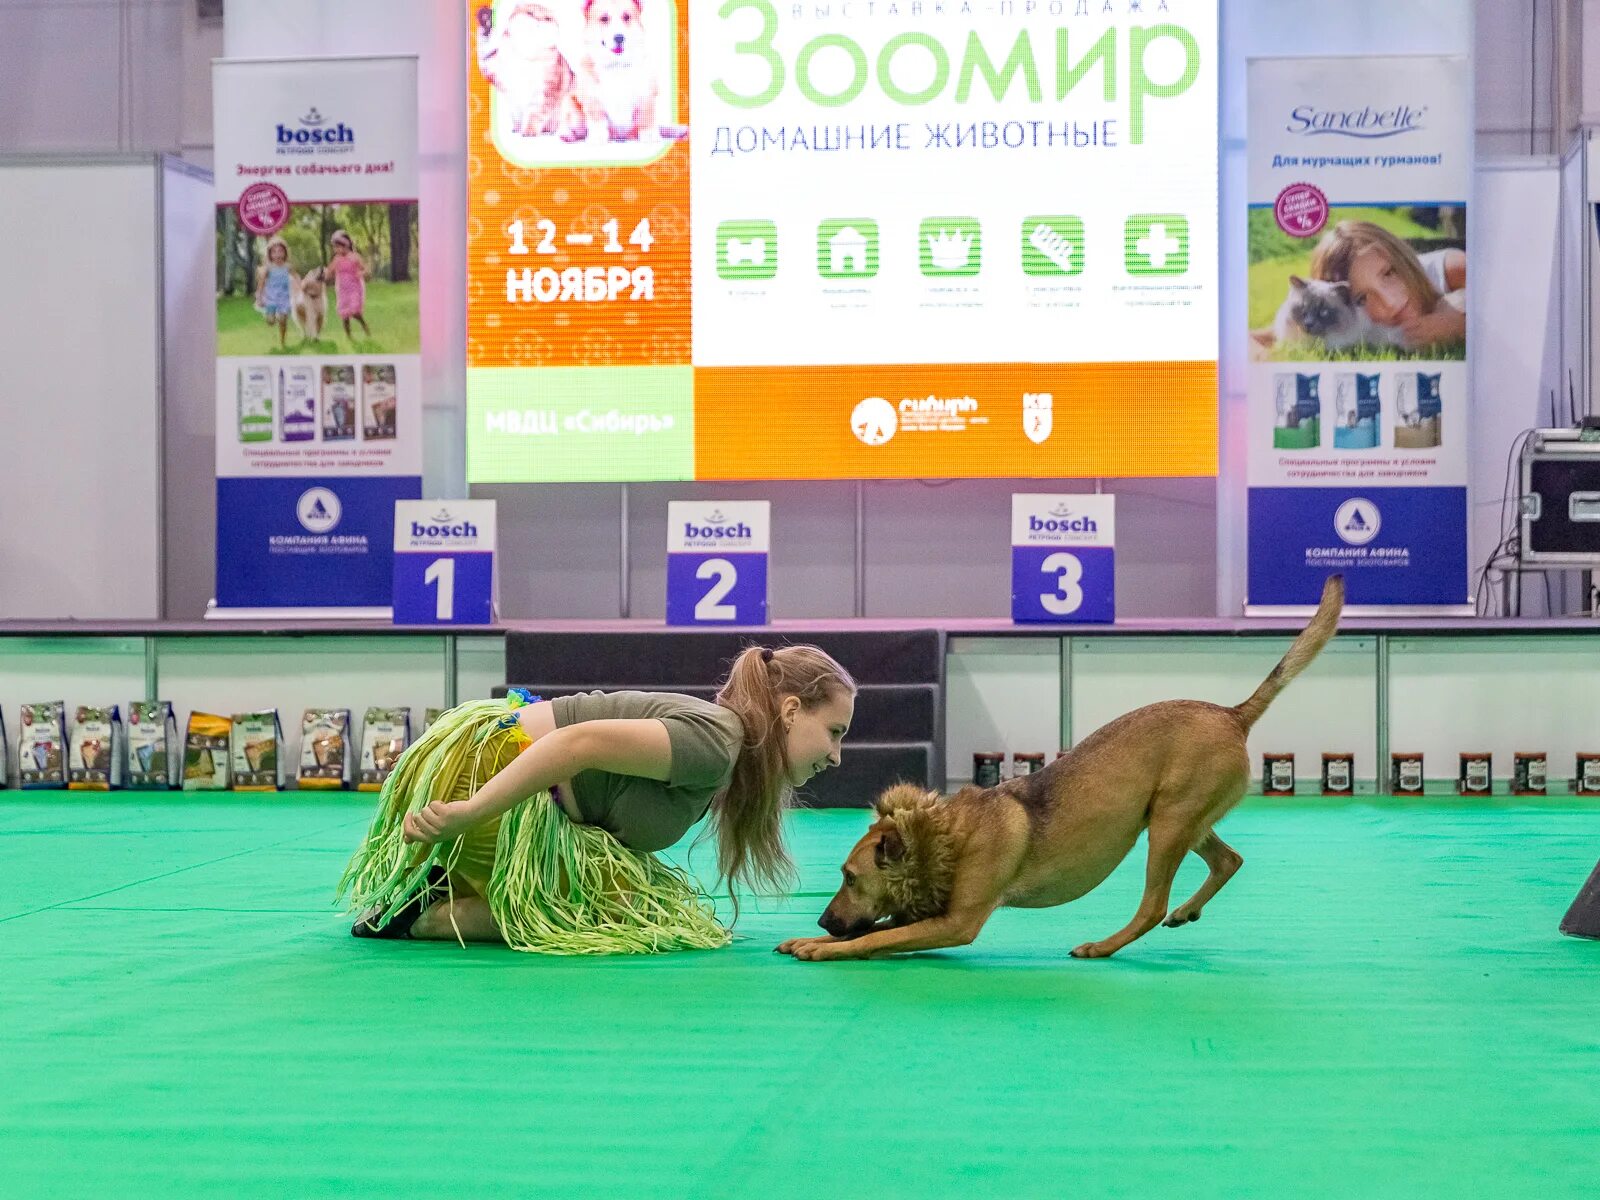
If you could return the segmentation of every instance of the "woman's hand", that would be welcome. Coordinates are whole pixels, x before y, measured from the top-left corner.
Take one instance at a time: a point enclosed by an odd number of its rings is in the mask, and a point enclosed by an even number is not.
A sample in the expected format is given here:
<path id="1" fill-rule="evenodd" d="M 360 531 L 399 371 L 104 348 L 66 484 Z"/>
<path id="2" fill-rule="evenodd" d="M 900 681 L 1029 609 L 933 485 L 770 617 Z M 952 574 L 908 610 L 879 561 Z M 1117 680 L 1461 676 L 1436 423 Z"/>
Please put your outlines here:
<path id="1" fill-rule="evenodd" d="M 1415 350 L 1442 343 L 1463 342 L 1466 335 L 1466 314 L 1449 303 L 1440 303 L 1433 312 L 1415 318 L 1400 328 L 1408 349 Z"/>
<path id="2" fill-rule="evenodd" d="M 467 801 L 448 802 L 434 800 L 422 809 L 407 815 L 403 824 L 405 840 L 409 843 L 429 844 L 452 839 L 464 832 L 476 821 Z"/>

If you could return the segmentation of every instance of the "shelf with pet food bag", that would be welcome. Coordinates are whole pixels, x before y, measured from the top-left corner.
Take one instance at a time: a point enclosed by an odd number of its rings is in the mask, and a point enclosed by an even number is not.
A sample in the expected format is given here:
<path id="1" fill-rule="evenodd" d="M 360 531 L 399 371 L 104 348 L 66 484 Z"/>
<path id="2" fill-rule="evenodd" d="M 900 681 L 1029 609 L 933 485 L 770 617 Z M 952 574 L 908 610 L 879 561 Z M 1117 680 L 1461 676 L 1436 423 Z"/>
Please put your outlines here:
<path id="1" fill-rule="evenodd" d="M 334 705 L 360 714 L 370 707 L 408 706 L 414 714 L 489 695 L 504 679 L 504 630 L 494 625 L 446 632 L 360 623 L 334 628 L 308 622 L 248 626 L 152 622 L 122 625 L 0 624 L 0 716 L 9 732 L 3 786 L 16 788 L 21 708 L 42 698 L 61 698 L 68 707 L 118 705 L 128 737 L 126 786 L 158 787 L 166 744 L 163 726 L 170 708 L 176 727 L 172 761 L 182 763 L 185 726 L 192 711 L 230 715 L 275 708 L 284 719 L 279 747 L 288 786 L 293 786 L 302 754 L 302 713 L 308 708 Z M 135 723 L 136 709 L 147 720 Z"/>
<path id="2" fill-rule="evenodd" d="M 691 631 L 645 620 L 510 622 L 484 631 L 440 633 L 357 625 L 331 632 L 307 623 L 224 630 L 199 623 L 60 626 L 0 625 L 0 719 L 6 731 L 7 788 L 18 787 L 23 706 L 59 697 L 65 706 L 119 704 L 126 719 L 129 785 L 147 787 L 137 772 L 156 770 L 170 705 L 182 758 L 182 732 L 194 712 L 224 715 L 270 709 L 297 715 L 316 705 L 352 710 L 350 781 L 354 785 L 359 716 L 369 708 L 409 708 L 412 737 L 424 729 L 428 711 L 489 694 L 506 683 L 505 633 L 556 633 L 586 640 L 624 633 L 669 640 L 742 635 L 740 630 Z M 1549 765 L 1549 795 L 1565 795 L 1579 754 L 1600 754 L 1586 715 L 1600 708 L 1589 665 L 1600 627 L 1589 619 L 1428 620 L 1348 615 L 1324 657 L 1267 713 L 1257 753 L 1292 752 L 1309 775 L 1327 752 L 1353 753 L 1355 782 L 1368 790 L 1391 745 L 1452 769 L 1462 751 L 1487 752 L 1507 778 L 1495 779 L 1495 797 L 1505 793 L 1517 754 L 1543 752 Z M 1098 724 L 1147 699 L 1193 698 L 1238 704 L 1301 626 L 1298 618 L 1121 619 L 1109 625 L 1029 626 L 998 618 L 780 620 L 747 632 L 754 639 L 778 642 L 923 629 L 937 629 L 945 646 L 944 753 L 950 779 L 964 779 L 975 751 L 1053 751 L 1079 740 Z M 304 762 L 303 723 L 286 721 L 277 750 L 286 765 Z M 151 692 L 161 698 L 155 711 L 136 720 Z M 1426 781 L 1441 792 L 1453 786 L 1454 774 Z M 617 686 L 618 679 L 583 678 L 584 687 Z M 218 784 L 215 760 L 200 786 Z M 681 652 L 662 643 L 666 660 Z"/>

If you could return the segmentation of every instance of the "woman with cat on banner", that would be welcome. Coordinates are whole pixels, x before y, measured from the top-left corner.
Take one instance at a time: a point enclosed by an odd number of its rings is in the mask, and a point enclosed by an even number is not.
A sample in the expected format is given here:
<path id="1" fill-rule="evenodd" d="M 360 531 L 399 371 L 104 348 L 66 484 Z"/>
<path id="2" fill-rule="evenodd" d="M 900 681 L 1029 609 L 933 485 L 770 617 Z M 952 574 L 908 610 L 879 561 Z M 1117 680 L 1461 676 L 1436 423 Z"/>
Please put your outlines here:
<path id="1" fill-rule="evenodd" d="M 1374 326 L 1400 334 L 1399 344 L 1413 351 L 1440 344 L 1464 343 L 1466 334 L 1465 294 L 1467 265 L 1465 249 L 1443 248 L 1420 254 L 1392 233 L 1369 221 L 1342 221 L 1322 239 L 1312 257 L 1312 272 L 1316 279 L 1348 284 L 1350 299 Z"/>
<path id="2" fill-rule="evenodd" d="M 1306 350 L 1319 350 L 1329 357 L 1358 359 L 1434 353 L 1442 357 L 1461 357 L 1466 342 L 1466 251 L 1457 245 L 1418 251 L 1400 236 L 1369 220 L 1349 219 L 1338 222 L 1319 240 L 1302 274 L 1287 274 L 1287 289 L 1269 327 L 1251 330 L 1253 359 L 1277 358 L 1297 345 Z"/>

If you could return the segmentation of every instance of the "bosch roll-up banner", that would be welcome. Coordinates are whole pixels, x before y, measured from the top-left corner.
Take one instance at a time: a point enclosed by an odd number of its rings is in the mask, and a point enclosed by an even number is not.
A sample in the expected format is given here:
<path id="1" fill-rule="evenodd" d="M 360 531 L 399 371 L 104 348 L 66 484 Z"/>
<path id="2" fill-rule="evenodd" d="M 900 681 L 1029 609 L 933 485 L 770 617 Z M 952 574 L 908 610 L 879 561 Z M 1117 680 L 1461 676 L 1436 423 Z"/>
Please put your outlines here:
<path id="1" fill-rule="evenodd" d="M 217 577 L 211 616 L 244 616 L 285 609 L 294 615 L 389 615 L 395 502 L 421 497 L 422 443 L 419 349 L 416 59 L 404 57 L 217 61 L 214 65 L 217 341 L 216 379 Z"/>
<path id="2" fill-rule="evenodd" d="M 1468 61 L 1460 57 L 1260 58 L 1249 63 L 1248 608 L 1255 610 L 1316 605 L 1326 575 L 1343 571 L 1351 606 L 1458 609 L 1469 601 L 1468 518 L 1467 207 L 1473 167 L 1473 101 Z"/>

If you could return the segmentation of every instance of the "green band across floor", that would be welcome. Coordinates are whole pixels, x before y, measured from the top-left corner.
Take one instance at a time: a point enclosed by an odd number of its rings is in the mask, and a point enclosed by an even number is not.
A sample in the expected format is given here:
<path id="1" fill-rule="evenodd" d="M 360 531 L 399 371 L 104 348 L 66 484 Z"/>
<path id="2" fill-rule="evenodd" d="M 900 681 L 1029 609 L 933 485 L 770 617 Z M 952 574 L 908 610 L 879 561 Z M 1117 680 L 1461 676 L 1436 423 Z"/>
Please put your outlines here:
<path id="1" fill-rule="evenodd" d="M 790 818 L 801 883 L 782 901 L 748 904 L 730 949 L 589 961 L 533 957 L 500 948 L 355 940 L 330 905 L 334 882 L 370 817 L 370 796 L 30 795 L 0 795 L 0 1009 L 0 1152 L 8 1196 L 411 1195 L 680 1198 L 955 1197 L 1561 1197 L 1586 1195 L 1600 1172 L 1593 1103 L 1600 1062 L 1595 1020 L 1600 944 L 1559 937 L 1556 923 L 1600 853 L 1600 804 L 1247 803 L 1219 827 L 1246 864 L 1195 925 L 1155 931 L 1109 961 L 1075 962 L 1068 948 L 1121 927 L 1137 904 L 1143 876 L 1142 846 L 1101 888 L 1071 907 L 998 913 L 973 946 L 896 961 L 810 965 L 771 953 L 778 939 L 811 933 L 866 814 L 803 812 Z M 1198 885 L 1204 867 L 1192 856 L 1178 878 L 1179 899 Z"/>

